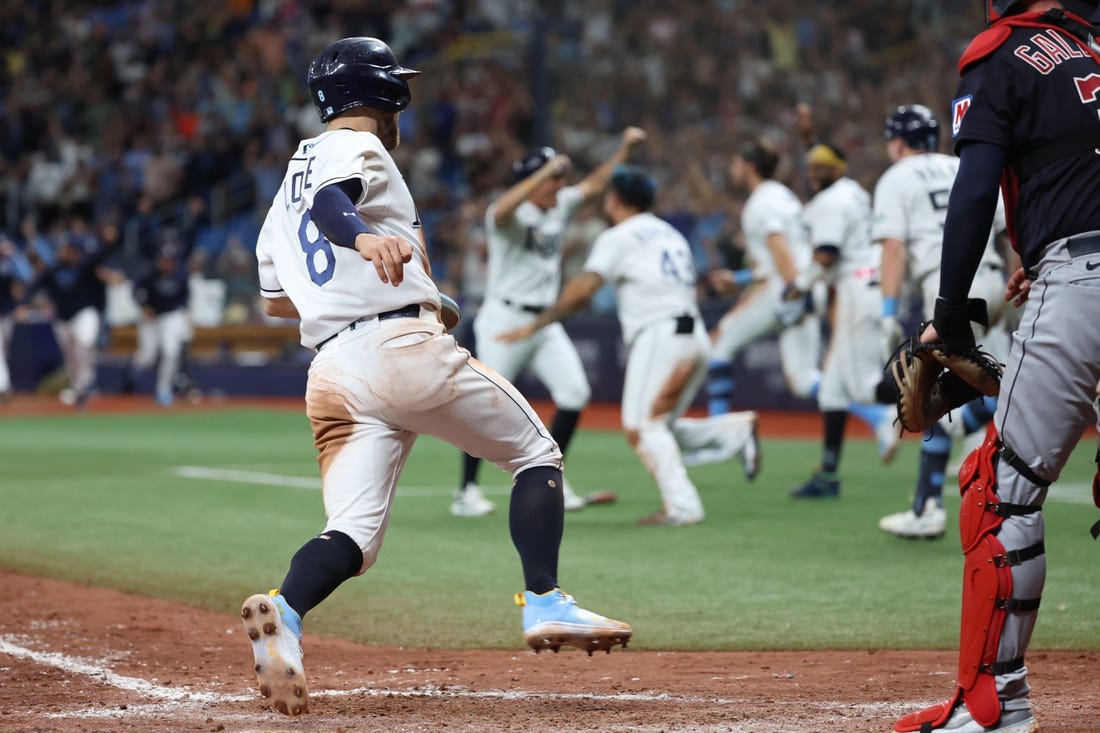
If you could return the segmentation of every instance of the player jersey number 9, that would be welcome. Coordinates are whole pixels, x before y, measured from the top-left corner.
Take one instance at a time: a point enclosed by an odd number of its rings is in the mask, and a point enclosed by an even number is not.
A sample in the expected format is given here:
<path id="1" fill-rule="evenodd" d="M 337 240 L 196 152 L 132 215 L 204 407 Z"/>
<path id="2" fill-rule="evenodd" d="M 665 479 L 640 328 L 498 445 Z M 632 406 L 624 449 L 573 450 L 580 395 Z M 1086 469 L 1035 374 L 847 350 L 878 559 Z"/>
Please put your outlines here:
<path id="1" fill-rule="evenodd" d="M 324 236 L 312 221 L 307 209 L 302 217 L 298 232 L 300 246 L 306 257 L 306 265 L 311 281 L 318 286 L 323 286 L 333 278 L 335 269 L 335 259 L 331 244 Z M 310 238 L 310 227 L 312 223 L 312 230 L 316 235 L 316 239 Z M 322 259 L 324 267 L 320 268 Z"/>

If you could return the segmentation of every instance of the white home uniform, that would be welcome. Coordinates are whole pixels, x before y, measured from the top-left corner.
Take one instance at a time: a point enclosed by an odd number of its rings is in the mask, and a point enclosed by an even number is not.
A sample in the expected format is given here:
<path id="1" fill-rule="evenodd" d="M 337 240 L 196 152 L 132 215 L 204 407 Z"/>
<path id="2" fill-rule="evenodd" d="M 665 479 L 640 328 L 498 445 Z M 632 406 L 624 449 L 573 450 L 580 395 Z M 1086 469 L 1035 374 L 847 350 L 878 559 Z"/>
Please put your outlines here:
<path id="1" fill-rule="evenodd" d="M 785 283 L 776 270 L 767 242 L 770 234 L 783 234 L 796 268 L 801 273 L 807 268 L 812 256 L 801 218 L 802 204 L 794 192 L 775 180 L 765 180 L 755 188 L 743 206 L 741 221 L 747 256 L 756 279 L 764 281 L 748 286 L 733 309 L 722 317 L 717 326 L 714 338 L 714 358 L 730 361 L 748 344 L 766 335 L 780 330 L 779 347 L 785 377 L 793 394 L 800 397 L 810 396 L 819 379 L 820 327 L 818 318 L 811 314 L 792 326 L 784 328 L 776 314 L 780 304 Z"/>
<path id="2" fill-rule="evenodd" d="M 374 563 L 388 522 L 397 479 L 418 433 L 432 434 L 513 474 L 535 466 L 561 467 L 561 452 L 528 403 L 510 383 L 469 356 L 444 330 L 438 316 L 439 294 L 428 272 L 426 254 L 413 199 L 393 159 L 373 133 L 336 129 L 300 143 L 260 232 L 257 247 L 260 287 L 265 298 L 289 297 L 301 315 L 301 343 L 319 350 L 309 369 L 306 400 L 319 457 L 328 529 L 348 534 L 364 552 L 363 571 Z M 366 225 L 376 234 L 402 237 L 413 245 L 413 260 L 404 266 L 404 280 L 398 287 L 380 281 L 373 264 L 351 249 L 331 245 L 316 228 L 309 215 L 315 193 L 327 184 L 347 180 L 361 180 L 364 191 L 355 204 Z"/>
<path id="3" fill-rule="evenodd" d="M 842 177 L 818 193 L 804 207 L 803 216 L 812 248 L 832 245 L 838 248 L 838 259 L 829 270 L 830 282 L 836 294 L 833 326 L 818 397 L 819 408 L 824 412 L 847 410 L 851 403 L 874 403 L 876 386 L 882 378 L 882 365 L 880 360 L 882 295 L 879 279 L 881 247 L 871 239 L 871 199 L 866 190 L 851 178 Z"/>
<path id="4" fill-rule="evenodd" d="M 917 287 L 922 296 L 924 319 L 930 321 L 938 294 L 943 231 L 949 196 L 959 165 L 958 157 L 935 153 L 923 153 L 901 159 L 884 172 L 875 187 L 872 236 L 877 242 L 887 238 L 900 240 L 907 248 L 907 279 Z M 1003 299 L 1005 280 L 1003 259 L 997 251 L 994 234 L 1005 228 L 1003 206 L 999 203 L 995 221 L 969 295 L 986 300 L 991 326 L 997 324 L 1008 310 Z M 1003 328 L 991 328 L 983 348 L 1004 362 L 1008 351 L 1008 336 Z M 984 335 L 983 330 L 976 327 L 975 336 L 981 340 Z"/>
<path id="5" fill-rule="evenodd" d="M 692 402 L 706 375 L 710 344 L 696 303 L 695 288 L 696 277 L 690 245 L 673 227 L 650 213 L 634 215 L 598 235 L 583 269 L 600 275 L 615 288 L 620 325 L 629 350 L 622 401 L 622 427 L 638 432 L 640 441 L 635 449 L 660 488 L 668 518 L 691 523 L 703 519 L 704 510 L 696 488 L 687 476 L 681 450 L 696 452 L 722 451 L 727 459 L 741 452 L 752 436 L 754 413 L 733 413 L 702 419 L 688 419 L 679 417 Z M 677 391 L 679 395 L 674 404 L 659 404 Z"/>
<path id="6" fill-rule="evenodd" d="M 489 205 L 485 217 L 488 247 L 488 274 L 485 299 L 473 324 L 479 358 L 507 379 L 514 380 L 524 368 L 529 368 L 545 387 L 558 410 L 581 411 L 589 401 L 590 389 L 580 357 L 561 323 L 555 323 L 541 329 L 530 338 L 514 343 L 504 343 L 497 340 L 498 335 L 533 322 L 538 313 L 556 301 L 561 285 L 561 258 L 565 231 L 584 200 L 578 187 L 566 187 L 559 190 L 554 208 L 544 210 L 528 200 L 521 203 L 504 225 L 498 227 L 494 219 L 497 204 Z"/>

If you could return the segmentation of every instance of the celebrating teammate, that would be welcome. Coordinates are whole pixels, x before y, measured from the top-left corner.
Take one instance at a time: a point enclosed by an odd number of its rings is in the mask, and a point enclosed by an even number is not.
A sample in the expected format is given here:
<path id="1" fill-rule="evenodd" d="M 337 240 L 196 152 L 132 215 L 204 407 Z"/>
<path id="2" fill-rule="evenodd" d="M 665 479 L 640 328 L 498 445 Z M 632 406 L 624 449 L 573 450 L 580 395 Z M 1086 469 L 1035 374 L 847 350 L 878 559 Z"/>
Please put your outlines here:
<path id="1" fill-rule="evenodd" d="M 326 131 L 299 143 L 262 227 L 257 245 L 260 287 L 269 316 L 301 318 L 301 343 L 318 351 L 309 370 L 306 398 L 322 479 L 326 527 L 297 551 L 279 590 L 251 596 L 244 603 L 241 617 L 252 644 L 259 690 L 281 714 L 300 715 L 309 707 L 300 646 L 302 618 L 346 580 L 368 570 L 378 557 L 401 471 L 419 432 L 433 434 L 474 455 L 485 457 L 514 476 L 509 527 L 521 560 L 526 592 L 520 595 L 525 643 L 535 648 L 573 645 L 590 651 L 627 643 L 632 633 L 629 625 L 583 610 L 557 586 L 558 555 L 563 525 L 561 451 L 531 407 L 512 385 L 461 350 L 443 328 L 440 296 L 431 275 L 415 203 L 390 153 L 399 145 L 398 115 L 412 99 L 407 79 L 419 73 L 401 66 L 386 43 L 370 37 L 341 39 L 324 49 L 310 64 L 307 84 Z"/>
<path id="2" fill-rule="evenodd" d="M 712 332 L 713 354 L 709 369 L 707 388 L 711 415 L 730 412 L 733 387 L 732 360 L 750 342 L 779 331 L 779 346 L 784 374 L 792 393 L 800 397 L 813 397 L 819 384 L 820 326 L 817 316 L 809 314 L 807 293 L 798 288 L 799 276 L 810 266 L 811 254 L 801 218 L 802 205 L 796 194 L 774 178 L 779 159 L 774 149 L 764 141 L 752 141 L 743 145 L 731 161 L 729 172 L 733 184 L 751 192 L 742 209 L 741 222 L 751 273 L 718 270 L 711 273 L 710 282 L 720 292 L 731 292 L 737 285 L 748 284 L 733 308 L 723 316 Z"/>
<path id="3" fill-rule="evenodd" d="M 584 308 L 606 281 L 615 287 L 619 318 L 625 340 L 630 349 L 623 390 L 622 421 L 629 443 L 655 479 L 663 499 L 663 509 L 640 519 L 638 524 L 679 526 L 700 523 L 705 515 L 698 491 L 687 475 L 681 449 L 696 452 L 721 451 L 728 458 L 740 456 L 750 481 L 758 472 L 760 456 L 756 435 L 756 413 L 750 412 L 731 413 L 698 420 L 680 417 L 693 400 L 706 375 L 709 344 L 695 298 L 696 275 L 689 243 L 670 225 L 649 212 L 656 195 L 656 182 L 641 170 L 631 166 L 615 167 L 602 205 L 605 216 L 613 226 L 598 236 L 581 273 L 569 281 L 557 301 L 528 323 L 500 337 L 510 343 L 525 339 Z"/>
<path id="4" fill-rule="evenodd" d="M 832 330 L 817 402 L 825 423 L 822 466 L 807 483 L 790 493 L 793 498 L 818 498 L 839 496 L 840 484 L 837 474 L 849 410 L 868 422 L 875 432 L 884 462 L 891 459 L 899 437 L 893 425 L 894 410 L 875 403 L 875 389 L 883 373 L 879 356 L 881 296 L 879 284 L 879 246 L 871 241 L 871 196 L 847 174 L 847 163 L 841 150 L 821 142 L 810 148 L 805 157 L 809 179 L 815 194 L 802 211 L 813 252 L 813 263 L 800 278 L 799 289 L 809 289 L 815 279 L 823 279 L 835 293 Z"/>
<path id="5" fill-rule="evenodd" d="M 605 190 L 613 167 L 627 160 L 631 150 L 646 139 L 643 130 L 630 126 L 623 131 L 619 148 L 605 161 L 574 186 L 565 184 L 572 163 L 568 157 L 544 146 L 513 164 L 514 184 L 488 206 L 485 217 L 488 246 L 488 273 L 485 298 L 474 324 L 478 358 L 508 380 L 513 380 L 526 367 L 546 386 L 557 409 L 550 431 L 563 453 L 567 452 L 582 411 L 590 399 L 590 389 L 580 357 L 562 326 L 556 324 L 523 341 L 506 343 L 496 338 L 502 333 L 529 323 L 557 297 L 561 285 L 562 245 L 567 227 L 583 204 L 596 198 Z M 450 511 L 457 516 L 478 516 L 492 512 L 493 506 L 477 486 L 478 458 L 467 455 L 464 465 L 462 482 Z M 581 509 L 586 503 L 572 491 L 567 481 L 565 488 L 566 509 Z"/>
<path id="6" fill-rule="evenodd" d="M 1038 731 L 1031 705 L 1026 654 L 1036 620 L 1046 576 L 1042 504 L 1084 431 L 1095 423 L 1100 375 L 1100 265 L 1100 138 L 1098 85 L 1100 54 L 1087 19 L 1097 0 L 993 0 L 992 9 L 1000 18 L 973 41 L 958 64 L 962 77 L 953 107 L 952 128 L 961 163 L 948 203 L 933 324 L 922 333 L 922 343 L 942 343 L 947 352 L 964 353 L 974 345 L 967 299 L 980 264 L 1002 181 L 1008 220 L 1023 265 L 1009 280 L 1007 298 L 1026 304 L 1001 383 L 1001 394 L 987 441 L 969 457 L 960 481 L 962 500 L 960 520 L 964 562 L 959 659 L 955 690 L 948 701 L 900 719 L 894 731 Z"/>
<path id="7" fill-rule="evenodd" d="M 948 201 L 959 165 L 958 158 L 938 153 L 939 124 L 932 112 L 922 104 L 898 107 L 886 120 L 886 147 L 893 164 L 882 176 L 875 187 L 873 237 L 882 243 L 882 354 L 885 360 L 902 339 L 898 319 L 903 285 L 908 279 L 923 296 L 925 320 L 931 320 L 940 280 L 940 255 Z M 995 400 L 986 397 L 965 406 L 927 431 L 921 443 L 918 476 L 911 508 L 882 518 L 878 524 L 884 532 L 904 537 L 936 538 L 945 534 L 946 516 L 943 507 L 943 486 L 953 440 L 948 430 L 956 424 L 977 431 L 991 418 Z M 1004 228 L 1001 224 L 984 233 L 981 261 L 970 295 L 987 300 L 990 320 L 994 327 L 1003 315 L 1004 263 L 996 247 L 995 231 Z M 984 333 L 983 348 L 1002 361 L 1007 357 L 1008 337 L 1003 328 L 993 327 Z"/>
<path id="8" fill-rule="evenodd" d="M 162 406 L 171 406 L 174 398 L 174 384 L 186 343 L 190 340 L 192 333 L 187 307 L 189 296 L 189 271 L 183 260 L 183 250 L 177 242 L 168 241 L 162 244 L 157 254 L 153 267 L 134 284 L 134 298 L 142 310 L 142 320 L 138 325 L 139 332 L 138 347 L 133 359 L 135 370 L 150 368 L 159 356 L 155 389 L 155 399 Z"/>
<path id="9" fill-rule="evenodd" d="M 105 300 L 105 283 L 123 283 L 126 277 L 108 262 L 107 252 L 78 217 L 74 217 L 71 228 L 62 235 L 56 254 L 56 262 L 51 266 L 41 263 L 39 272 L 27 289 L 17 312 L 21 312 L 37 292 L 44 291 L 53 306 L 55 318 L 53 324 L 54 335 L 61 350 L 70 385 L 61 398 L 79 409 L 84 407 L 95 384 L 99 337 Z"/>

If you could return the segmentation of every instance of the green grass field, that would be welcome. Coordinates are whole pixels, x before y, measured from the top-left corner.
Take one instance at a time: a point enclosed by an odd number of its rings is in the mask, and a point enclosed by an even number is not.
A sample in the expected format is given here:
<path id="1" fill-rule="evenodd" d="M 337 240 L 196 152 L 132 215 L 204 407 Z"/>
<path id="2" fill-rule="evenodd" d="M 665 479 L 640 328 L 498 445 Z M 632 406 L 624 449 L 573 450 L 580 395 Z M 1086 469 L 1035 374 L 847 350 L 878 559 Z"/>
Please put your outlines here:
<path id="1" fill-rule="evenodd" d="M 948 490 L 949 532 L 941 541 L 905 541 L 885 536 L 875 526 L 880 515 L 903 509 L 913 488 L 918 444 L 905 440 L 893 465 L 882 467 L 871 441 L 852 441 L 846 449 L 841 500 L 813 503 L 791 502 L 786 491 L 804 480 L 819 458 L 817 441 L 764 441 L 764 470 L 756 483 L 746 486 L 737 463 L 691 469 L 709 513 L 705 524 L 689 528 L 638 528 L 633 519 L 657 508 L 659 494 L 618 433 L 586 431 L 573 442 L 568 470 L 579 491 L 609 488 L 619 492 L 620 502 L 567 515 L 560 581 L 583 605 L 634 624 L 636 649 L 955 648 L 962 558 L 956 534 L 958 491 Z M 306 417 L 293 411 L 241 410 L 123 415 L 88 414 L 0 420 L 0 566 L 185 602 L 196 606 L 234 614 L 244 596 L 279 584 L 293 552 L 323 526 L 319 481 Z M 506 476 L 492 466 L 483 467 L 482 481 L 499 505 L 495 516 L 460 520 L 448 515 L 449 493 L 458 478 L 459 454 L 447 444 L 423 436 L 407 464 L 381 560 L 366 576 L 348 582 L 307 618 L 310 630 L 383 646 L 515 648 L 520 623 L 511 595 L 522 588 L 522 575 L 507 530 Z M 1100 649 L 1097 546 L 1087 530 L 1099 515 L 1088 500 L 1094 448 L 1088 440 L 1078 448 L 1046 506 L 1049 573 L 1034 648 Z M 275 474 L 283 485 L 184 477 L 181 466 Z"/>

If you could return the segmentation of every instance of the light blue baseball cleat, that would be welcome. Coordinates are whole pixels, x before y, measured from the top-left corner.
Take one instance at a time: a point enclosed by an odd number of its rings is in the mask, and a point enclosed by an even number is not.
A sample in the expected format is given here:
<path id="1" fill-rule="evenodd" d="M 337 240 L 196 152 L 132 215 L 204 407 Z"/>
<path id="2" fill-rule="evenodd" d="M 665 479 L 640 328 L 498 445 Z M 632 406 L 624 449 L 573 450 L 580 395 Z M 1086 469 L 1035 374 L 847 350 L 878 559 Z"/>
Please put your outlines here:
<path id="1" fill-rule="evenodd" d="M 273 590 L 268 594 L 257 594 L 249 597 L 243 604 L 241 613 L 243 625 L 251 641 L 254 656 L 256 677 L 261 693 L 279 713 L 290 716 L 298 716 L 308 711 L 308 692 L 303 669 L 301 644 L 302 618 L 288 605 L 283 597 Z"/>
<path id="2" fill-rule="evenodd" d="M 621 644 L 625 649 L 632 636 L 632 627 L 625 623 L 604 617 L 579 607 L 573 597 L 556 588 L 540 595 L 527 591 L 515 595 L 515 603 L 523 608 L 523 622 L 524 640 L 536 653 L 547 647 L 556 653 L 562 645 L 573 646 L 586 651 L 590 655 L 598 649 L 609 653 L 614 646 Z"/>

